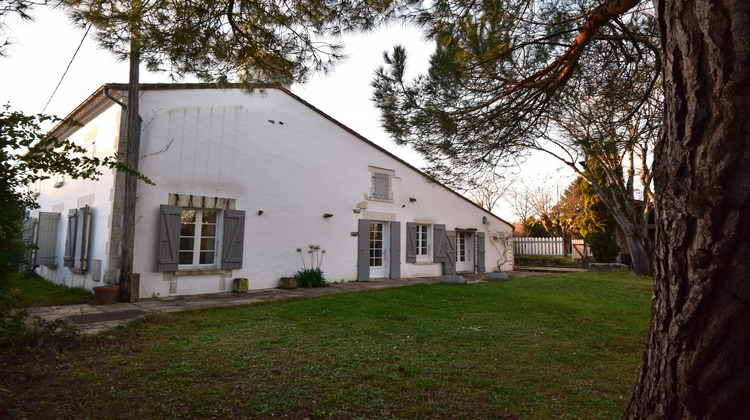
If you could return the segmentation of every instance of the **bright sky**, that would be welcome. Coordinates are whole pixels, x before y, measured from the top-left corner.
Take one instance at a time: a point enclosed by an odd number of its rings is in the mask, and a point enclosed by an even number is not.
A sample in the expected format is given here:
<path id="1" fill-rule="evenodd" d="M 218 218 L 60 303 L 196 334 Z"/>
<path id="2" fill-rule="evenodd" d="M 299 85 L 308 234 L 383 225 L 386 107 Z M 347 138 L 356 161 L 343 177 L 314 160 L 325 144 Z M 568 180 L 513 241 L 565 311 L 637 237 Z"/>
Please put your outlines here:
<path id="1" fill-rule="evenodd" d="M 418 154 L 405 147 L 396 146 L 379 125 L 380 114 L 371 101 L 372 91 L 370 85 L 375 69 L 382 64 L 382 53 L 397 44 L 405 45 L 409 56 L 409 67 L 416 72 L 426 69 L 432 47 L 423 41 L 421 33 L 415 29 L 396 26 L 382 29 L 375 33 L 351 36 L 344 39 L 348 59 L 329 76 L 317 75 L 305 86 L 293 86 L 292 91 L 310 103 L 360 134 L 416 167 L 422 167 L 423 163 Z M 10 20 L 12 46 L 5 48 L 6 57 L 0 58 L 0 104 L 10 102 L 12 107 L 28 114 L 41 113 L 55 89 L 84 35 L 84 30 L 73 27 L 62 12 L 37 9 L 33 23 Z M 126 83 L 128 79 L 128 63 L 116 61 L 108 51 L 100 49 L 94 39 L 93 30 L 85 40 L 57 91 L 44 112 L 52 115 L 65 116 L 104 83 Z M 519 170 L 518 179 L 526 184 L 531 184 L 544 177 L 561 180 L 563 188 L 575 178 L 555 160 L 541 155 L 533 155 Z M 172 82 L 167 75 L 148 72 L 141 69 L 141 83 Z M 495 213 L 509 221 L 517 219 L 508 206 L 501 200 Z M 183 82 L 196 81 L 188 79 Z"/>

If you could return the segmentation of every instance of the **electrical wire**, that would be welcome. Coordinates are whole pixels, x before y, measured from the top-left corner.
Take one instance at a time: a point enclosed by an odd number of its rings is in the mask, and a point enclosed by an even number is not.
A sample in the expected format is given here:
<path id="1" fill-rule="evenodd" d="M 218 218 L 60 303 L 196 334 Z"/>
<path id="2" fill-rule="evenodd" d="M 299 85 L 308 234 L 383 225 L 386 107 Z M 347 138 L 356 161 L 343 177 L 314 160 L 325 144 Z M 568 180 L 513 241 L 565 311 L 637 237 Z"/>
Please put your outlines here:
<path id="1" fill-rule="evenodd" d="M 43 115 L 47 108 L 54 96 L 58 90 L 62 82 L 71 66 L 88 34 L 91 27 L 91 23 L 87 27 L 85 32 L 80 42 L 63 74 L 58 83 L 56 87 L 42 110 Z"/>

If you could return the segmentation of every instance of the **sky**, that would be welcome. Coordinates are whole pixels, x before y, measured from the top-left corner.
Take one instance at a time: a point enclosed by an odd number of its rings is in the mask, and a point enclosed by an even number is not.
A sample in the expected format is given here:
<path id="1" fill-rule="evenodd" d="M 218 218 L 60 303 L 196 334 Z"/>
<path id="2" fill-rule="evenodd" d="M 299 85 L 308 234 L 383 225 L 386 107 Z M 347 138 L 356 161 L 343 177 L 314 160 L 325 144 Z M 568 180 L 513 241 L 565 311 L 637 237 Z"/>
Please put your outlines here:
<path id="1" fill-rule="evenodd" d="M 10 103 L 12 108 L 28 114 L 44 113 L 62 117 L 71 112 L 74 108 L 105 83 L 128 83 L 128 63 L 117 61 L 110 52 L 99 48 L 91 31 L 81 44 L 85 31 L 72 25 L 63 12 L 46 9 L 36 9 L 32 23 L 9 18 L 11 46 L 4 48 L 5 57 L 0 57 L 0 104 Z M 408 55 L 408 74 L 414 75 L 426 69 L 432 48 L 417 29 L 399 26 L 390 26 L 373 33 L 348 36 L 342 39 L 348 58 L 328 75 L 314 75 L 306 85 L 293 85 L 291 91 L 337 120 L 415 167 L 422 168 L 424 163 L 419 154 L 403 146 L 397 146 L 379 125 L 380 112 L 373 104 L 371 82 L 375 71 L 383 62 L 383 53 L 398 44 L 405 45 Z M 554 159 L 534 153 L 512 174 L 517 186 L 538 184 L 543 179 L 552 180 L 565 187 L 574 179 L 570 170 Z M 172 81 L 167 74 L 150 72 L 141 69 L 141 83 L 168 83 Z M 493 212 L 509 222 L 517 219 L 509 205 L 502 198 Z M 194 82 L 198 80 L 186 79 L 181 82 Z M 68 67 L 75 53 L 75 59 Z"/>

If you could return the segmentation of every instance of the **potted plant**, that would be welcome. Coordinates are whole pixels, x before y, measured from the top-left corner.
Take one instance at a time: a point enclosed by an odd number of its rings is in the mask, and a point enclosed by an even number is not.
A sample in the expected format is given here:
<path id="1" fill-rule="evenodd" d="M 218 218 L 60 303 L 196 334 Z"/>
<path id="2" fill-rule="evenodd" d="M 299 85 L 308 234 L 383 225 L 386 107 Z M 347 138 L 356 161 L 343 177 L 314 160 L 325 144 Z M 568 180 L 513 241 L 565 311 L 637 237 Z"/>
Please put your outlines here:
<path id="1" fill-rule="evenodd" d="M 94 303 L 98 305 L 112 304 L 114 301 L 119 291 L 119 286 L 117 285 L 108 284 L 106 285 L 93 287 L 94 296 Z"/>

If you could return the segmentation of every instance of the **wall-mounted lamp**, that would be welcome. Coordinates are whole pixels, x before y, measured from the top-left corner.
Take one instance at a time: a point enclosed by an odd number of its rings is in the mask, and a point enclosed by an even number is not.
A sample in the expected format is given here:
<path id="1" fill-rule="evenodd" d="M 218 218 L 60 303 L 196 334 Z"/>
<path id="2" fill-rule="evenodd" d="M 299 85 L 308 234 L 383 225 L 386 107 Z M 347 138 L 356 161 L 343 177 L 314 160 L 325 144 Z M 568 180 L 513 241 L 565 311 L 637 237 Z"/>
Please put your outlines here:
<path id="1" fill-rule="evenodd" d="M 353 212 L 357 214 L 361 213 L 361 210 L 359 208 L 355 208 L 354 210 L 353 208 Z"/>
<path id="2" fill-rule="evenodd" d="M 323 216 L 325 218 L 329 218 L 333 217 L 333 214 L 328 213 L 324 213 Z"/>
<path id="3" fill-rule="evenodd" d="M 418 199 L 412 197 L 408 200 L 410 200 L 410 202 L 416 202 L 417 200 Z"/>
<path id="4" fill-rule="evenodd" d="M 487 224 L 488 220 L 486 216 L 483 216 L 482 221 L 483 224 Z"/>
<path id="5" fill-rule="evenodd" d="M 258 210 L 257 214 L 259 215 L 259 216 L 263 214 L 265 212 L 262 210 Z"/>

